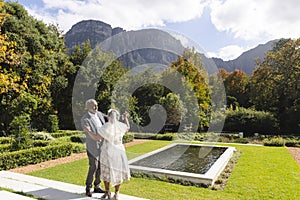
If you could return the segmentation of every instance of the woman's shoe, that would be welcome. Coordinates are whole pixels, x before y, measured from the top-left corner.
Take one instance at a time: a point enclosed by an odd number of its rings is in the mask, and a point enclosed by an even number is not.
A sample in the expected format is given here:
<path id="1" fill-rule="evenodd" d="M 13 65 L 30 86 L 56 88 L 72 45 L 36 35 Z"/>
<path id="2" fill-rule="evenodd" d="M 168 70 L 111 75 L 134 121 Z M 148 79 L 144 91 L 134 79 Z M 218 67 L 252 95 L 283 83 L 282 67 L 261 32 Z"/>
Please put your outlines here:
<path id="1" fill-rule="evenodd" d="M 111 199 L 111 192 L 109 191 L 105 191 L 104 195 L 100 198 L 106 199 L 104 198 L 108 197 L 106 198 Z"/>
<path id="2" fill-rule="evenodd" d="M 114 200 L 119 200 L 119 191 L 115 192 L 114 196 Z"/>

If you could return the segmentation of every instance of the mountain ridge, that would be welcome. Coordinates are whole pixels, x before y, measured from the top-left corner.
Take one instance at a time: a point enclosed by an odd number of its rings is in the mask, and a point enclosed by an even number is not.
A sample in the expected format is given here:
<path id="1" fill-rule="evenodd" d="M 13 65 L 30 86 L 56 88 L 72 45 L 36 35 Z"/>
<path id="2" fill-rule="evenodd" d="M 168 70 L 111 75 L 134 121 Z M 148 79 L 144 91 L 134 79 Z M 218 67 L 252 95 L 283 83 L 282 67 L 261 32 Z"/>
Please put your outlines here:
<path id="1" fill-rule="evenodd" d="M 236 58 L 231 60 L 225 61 L 220 58 L 216 58 L 214 57 L 212 58 L 215 62 L 218 68 L 222 68 L 229 72 L 233 71 L 237 69 L 244 71 L 246 74 L 250 74 L 255 70 L 256 64 L 256 59 L 263 60 L 265 56 L 265 54 L 269 51 L 274 47 L 275 43 L 279 41 L 279 39 L 275 39 L 275 40 L 268 41 L 267 43 L 257 45 L 257 46 L 244 52 L 239 56 Z"/>
<path id="2" fill-rule="evenodd" d="M 65 38 L 65 43 L 68 49 L 72 49 L 76 45 L 80 45 L 90 39 L 92 49 L 98 44 L 111 37 L 120 33 L 133 32 L 135 31 L 127 31 L 120 27 L 113 28 L 110 24 L 97 20 L 83 20 L 73 25 L 70 30 L 66 33 Z M 266 53 L 273 48 L 274 44 L 279 40 L 272 40 L 264 44 L 260 44 L 253 48 L 244 52 L 239 56 L 235 59 L 226 61 L 220 58 L 209 58 L 204 60 L 212 59 L 218 68 L 222 68 L 229 72 L 231 72 L 237 69 L 245 72 L 246 74 L 251 75 L 255 69 L 256 65 L 256 59 L 263 60 Z M 176 59 L 176 56 L 164 53 L 160 56 L 157 52 L 140 50 L 139 51 L 130 53 L 127 55 L 119 59 L 128 66 L 134 67 L 134 66 L 155 61 L 162 64 L 170 63 Z M 177 47 L 175 48 L 180 48 L 178 42 L 180 40 L 169 38 L 165 36 L 160 36 L 164 34 L 159 34 L 158 36 L 162 43 L 166 40 L 170 42 L 172 47 L 172 45 Z M 133 58 L 138 58 L 136 60 Z"/>

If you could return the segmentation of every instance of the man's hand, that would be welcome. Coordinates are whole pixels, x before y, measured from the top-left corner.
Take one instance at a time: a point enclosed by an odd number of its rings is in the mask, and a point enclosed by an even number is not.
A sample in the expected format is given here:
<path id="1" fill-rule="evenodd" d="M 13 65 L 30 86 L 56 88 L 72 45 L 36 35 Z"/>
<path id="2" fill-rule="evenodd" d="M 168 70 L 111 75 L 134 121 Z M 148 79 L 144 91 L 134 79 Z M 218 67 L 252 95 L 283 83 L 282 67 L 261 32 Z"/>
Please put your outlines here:
<path id="1" fill-rule="evenodd" d="M 85 126 L 84 125 L 83 130 L 87 132 L 91 132 L 90 127 L 89 126 Z"/>

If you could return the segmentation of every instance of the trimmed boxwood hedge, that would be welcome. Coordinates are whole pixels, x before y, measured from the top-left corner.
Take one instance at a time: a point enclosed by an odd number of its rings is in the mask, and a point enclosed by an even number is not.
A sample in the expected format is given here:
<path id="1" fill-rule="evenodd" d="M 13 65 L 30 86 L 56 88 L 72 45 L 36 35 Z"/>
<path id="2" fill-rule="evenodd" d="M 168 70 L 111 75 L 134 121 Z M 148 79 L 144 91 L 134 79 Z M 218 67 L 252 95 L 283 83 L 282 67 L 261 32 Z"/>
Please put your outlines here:
<path id="1" fill-rule="evenodd" d="M 8 152 L 11 151 L 11 144 L 0 144 L 0 153 Z"/>
<path id="2" fill-rule="evenodd" d="M 66 144 L 61 144 L 50 146 L 43 147 L 39 147 L 17 151 L 4 153 L 0 154 L 0 170 L 6 170 L 30 164 L 34 164 L 53 159 L 56 159 L 62 157 L 70 156 L 73 150 L 73 145 L 70 143 L 64 143 Z"/>
<path id="3" fill-rule="evenodd" d="M 134 133 L 130 132 L 128 133 L 126 133 L 123 137 L 123 141 L 122 139 L 123 145 L 125 143 L 132 142 L 134 139 Z"/>
<path id="4" fill-rule="evenodd" d="M 12 142 L 12 140 L 15 140 L 13 138 L 9 137 L 0 137 L 0 144 L 8 144 Z"/>
<path id="5" fill-rule="evenodd" d="M 82 134 L 82 131 L 72 130 L 60 130 L 60 131 L 53 133 L 51 133 L 51 136 L 55 138 L 58 138 L 68 136 L 73 136 L 74 134 L 74 136 L 78 134 Z"/>

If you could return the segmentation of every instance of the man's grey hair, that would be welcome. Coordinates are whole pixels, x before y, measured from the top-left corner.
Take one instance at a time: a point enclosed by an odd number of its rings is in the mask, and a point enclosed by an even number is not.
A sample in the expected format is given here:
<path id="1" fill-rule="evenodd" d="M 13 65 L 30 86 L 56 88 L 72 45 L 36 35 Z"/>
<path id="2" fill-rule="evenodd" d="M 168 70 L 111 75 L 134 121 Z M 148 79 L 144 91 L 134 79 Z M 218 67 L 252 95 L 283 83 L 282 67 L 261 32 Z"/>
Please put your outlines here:
<path id="1" fill-rule="evenodd" d="M 96 103 L 98 102 L 94 99 L 88 99 L 85 103 L 85 108 L 88 109 L 89 109 L 89 107 L 92 103 Z"/>

